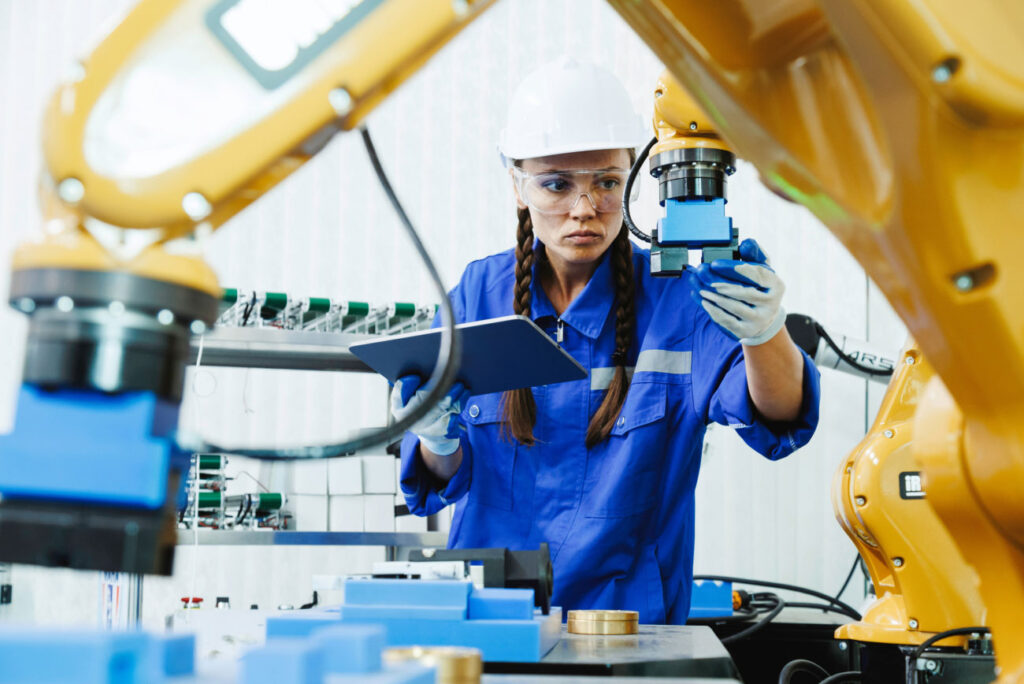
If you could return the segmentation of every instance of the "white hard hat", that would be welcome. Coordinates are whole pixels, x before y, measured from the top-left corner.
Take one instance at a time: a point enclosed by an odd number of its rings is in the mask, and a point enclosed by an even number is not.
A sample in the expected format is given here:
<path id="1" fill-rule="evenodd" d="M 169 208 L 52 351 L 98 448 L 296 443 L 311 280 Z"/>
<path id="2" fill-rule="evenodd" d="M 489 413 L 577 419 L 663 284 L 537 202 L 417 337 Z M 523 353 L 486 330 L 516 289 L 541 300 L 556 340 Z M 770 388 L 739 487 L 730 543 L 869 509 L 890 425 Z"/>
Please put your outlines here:
<path id="1" fill-rule="evenodd" d="M 633 108 L 629 95 L 619 80 L 610 72 L 593 64 L 581 63 L 570 57 L 562 57 L 533 71 L 525 77 L 516 90 L 510 103 L 506 125 L 499 136 L 499 151 L 506 166 L 515 160 L 547 156 L 572 152 L 640 147 L 653 135 Z"/>

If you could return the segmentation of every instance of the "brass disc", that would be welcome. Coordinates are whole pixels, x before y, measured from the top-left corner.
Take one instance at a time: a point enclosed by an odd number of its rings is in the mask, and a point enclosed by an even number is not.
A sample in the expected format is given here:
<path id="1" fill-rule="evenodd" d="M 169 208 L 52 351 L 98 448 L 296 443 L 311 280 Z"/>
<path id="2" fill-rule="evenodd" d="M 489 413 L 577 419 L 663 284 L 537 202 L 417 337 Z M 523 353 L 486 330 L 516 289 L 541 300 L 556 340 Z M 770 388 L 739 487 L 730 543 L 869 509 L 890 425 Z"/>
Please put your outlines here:
<path id="1" fill-rule="evenodd" d="M 568 613 L 567 626 L 569 633 L 592 635 L 623 635 L 634 634 L 638 633 L 639 615 L 637 611 L 614 610 L 573 610 Z"/>
<path id="2" fill-rule="evenodd" d="M 416 662 L 437 668 L 437 684 L 479 684 L 482 674 L 482 654 L 478 649 L 457 647 L 429 647 L 413 646 L 386 649 L 381 656 L 385 663 Z"/>

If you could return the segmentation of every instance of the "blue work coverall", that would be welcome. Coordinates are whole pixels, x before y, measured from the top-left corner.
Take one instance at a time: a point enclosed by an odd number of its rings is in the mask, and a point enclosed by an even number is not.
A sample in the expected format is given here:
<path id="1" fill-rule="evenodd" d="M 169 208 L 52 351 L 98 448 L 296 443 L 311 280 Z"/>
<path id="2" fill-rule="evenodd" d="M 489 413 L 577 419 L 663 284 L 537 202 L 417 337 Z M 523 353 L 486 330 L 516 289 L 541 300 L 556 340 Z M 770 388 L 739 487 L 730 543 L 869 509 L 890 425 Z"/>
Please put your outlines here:
<path id="1" fill-rule="evenodd" d="M 589 371 L 586 379 L 532 389 L 537 403 L 536 445 L 529 448 L 499 434 L 502 419 L 501 394 L 471 396 L 461 414 L 467 428 L 461 437 L 462 465 L 448 483 L 439 482 L 426 468 L 418 451 L 418 439 L 410 432 L 403 441 L 401 486 L 411 513 L 426 516 L 456 502 L 449 548 L 503 547 L 535 550 L 542 541 L 550 544 L 554 575 L 553 604 L 567 609 L 627 609 L 639 611 L 641 623 L 684 624 L 689 611 L 694 547 L 694 498 L 706 426 L 712 421 L 733 427 L 748 445 L 773 461 L 791 453 L 811 439 L 818 420 L 819 374 L 812 361 L 804 354 L 803 404 L 799 418 L 790 424 L 769 424 L 758 417 L 748 394 L 742 346 L 723 331 L 690 296 L 684 279 L 651 277 L 649 252 L 634 248 L 636 332 L 627 362 L 633 377 L 620 414 L 607 440 L 587 450 L 584 433 L 611 380 L 615 330 L 614 289 L 607 252 L 585 289 L 558 318 L 535 274 L 532 291 L 532 319 L 552 335 L 562 325 L 562 347 Z M 515 256 L 511 250 L 471 263 L 451 295 L 458 323 L 511 315 Z"/>

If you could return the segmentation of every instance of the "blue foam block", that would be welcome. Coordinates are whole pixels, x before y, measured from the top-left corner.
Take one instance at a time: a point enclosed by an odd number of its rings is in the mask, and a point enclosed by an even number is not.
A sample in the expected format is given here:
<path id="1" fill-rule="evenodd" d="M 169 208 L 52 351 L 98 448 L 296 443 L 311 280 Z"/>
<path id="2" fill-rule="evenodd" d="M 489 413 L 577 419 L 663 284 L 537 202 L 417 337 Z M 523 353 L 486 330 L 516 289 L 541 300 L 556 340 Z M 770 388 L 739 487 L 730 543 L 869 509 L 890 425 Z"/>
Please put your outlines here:
<path id="1" fill-rule="evenodd" d="M 167 495 L 168 474 L 173 465 L 179 468 L 188 458 L 174 445 L 173 436 L 178 414 L 177 406 L 146 391 L 109 395 L 98 392 L 71 390 L 46 392 L 25 384 L 20 391 L 13 432 L 0 438 L 0 493 L 8 497 L 57 499 L 149 508 L 160 508 Z"/>
<path id="2" fill-rule="evenodd" d="M 340 612 L 342 620 L 356 620 L 364 622 L 380 619 L 403 619 L 411 620 L 444 621 L 465 620 L 467 616 L 467 608 L 455 606 L 385 606 L 347 605 L 341 606 Z"/>
<path id="3" fill-rule="evenodd" d="M 404 580 L 394 579 L 383 580 L 363 579 L 349 579 L 344 583 L 345 605 L 440 606 L 455 606 L 465 609 L 472 586 L 471 582 L 451 581 Z"/>
<path id="4" fill-rule="evenodd" d="M 483 619 L 499 619 L 532 620 L 534 612 L 534 594 L 533 589 L 475 588 L 469 597 L 468 612 L 468 618 L 472 620 Z"/>
<path id="5" fill-rule="evenodd" d="M 692 590 L 689 617 L 696 618 L 703 618 L 728 616 L 733 614 L 732 597 L 732 583 L 727 582 L 701 581 L 694 581 Z"/>
<path id="6" fill-rule="evenodd" d="M 379 625 L 339 624 L 335 623 L 317 629 L 314 634 L 314 641 L 323 649 L 325 672 L 332 674 L 371 673 L 381 671 L 381 654 L 386 642 L 386 635 L 384 627 Z"/>
<path id="7" fill-rule="evenodd" d="M 339 614 L 335 612 L 326 612 L 306 610 L 296 614 L 284 614 L 267 617 L 266 628 L 266 639 L 285 637 L 303 637 L 311 635 L 316 629 L 339 624 Z"/>
<path id="8" fill-rule="evenodd" d="M 267 643 L 264 647 L 247 652 L 242 658 L 240 684 L 322 684 L 324 675 L 324 653 L 319 645 L 308 639 L 279 638 Z"/>
<path id="9" fill-rule="evenodd" d="M 51 631 L 6 627 L 0 630 L 0 684 L 147 684 L 152 680 L 151 640 L 143 633 Z"/>
<path id="10" fill-rule="evenodd" d="M 151 657 L 156 663 L 158 672 L 165 676 L 171 677 L 193 675 L 195 668 L 195 637 L 191 634 L 167 634 L 150 636 Z"/>

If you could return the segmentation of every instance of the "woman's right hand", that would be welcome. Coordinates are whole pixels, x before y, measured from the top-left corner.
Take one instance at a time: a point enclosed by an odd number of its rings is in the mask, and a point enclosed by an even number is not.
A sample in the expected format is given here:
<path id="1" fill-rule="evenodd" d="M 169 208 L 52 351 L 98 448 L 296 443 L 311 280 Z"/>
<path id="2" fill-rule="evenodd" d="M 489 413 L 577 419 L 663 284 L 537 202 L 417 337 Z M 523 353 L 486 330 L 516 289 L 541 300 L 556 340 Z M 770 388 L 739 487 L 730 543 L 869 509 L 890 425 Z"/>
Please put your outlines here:
<path id="1" fill-rule="evenodd" d="M 418 421 L 412 426 L 411 431 L 419 437 L 422 446 L 439 456 L 448 456 L 455 453 L 459 448 L 460 444 L 459 436 L 464 427 L 459 415 L 470 395 L 469 390 L 461 383 L 457 382 L 450 388 L 449 392 Z M 401 420 L 424 402 L 430 391 L 421 387 L 422 381 L 417 375 L 409 375 L 397 379 L 391 393 L 391 412 L 396 420 Z"/>

